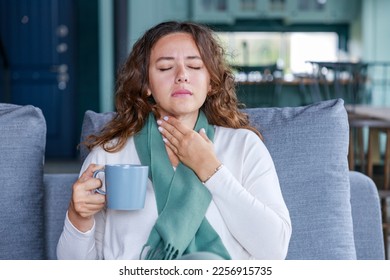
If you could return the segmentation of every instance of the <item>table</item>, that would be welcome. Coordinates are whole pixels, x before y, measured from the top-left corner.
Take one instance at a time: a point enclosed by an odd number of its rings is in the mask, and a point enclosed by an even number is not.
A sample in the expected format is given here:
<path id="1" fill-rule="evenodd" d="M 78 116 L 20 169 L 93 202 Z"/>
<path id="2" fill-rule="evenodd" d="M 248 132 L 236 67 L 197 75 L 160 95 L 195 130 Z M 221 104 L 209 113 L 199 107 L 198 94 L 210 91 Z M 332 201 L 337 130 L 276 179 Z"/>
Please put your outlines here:
<path id="1" fill-rule="evenodd" d="M 352 105 L 347 104 L 349 105 L 345 105 L 347 112 L 358 115 L 359 116 L 375 119 L 387 121 L 390 123 L 390 107 L 368 105 L 357 104 L 353 105 Z"/>

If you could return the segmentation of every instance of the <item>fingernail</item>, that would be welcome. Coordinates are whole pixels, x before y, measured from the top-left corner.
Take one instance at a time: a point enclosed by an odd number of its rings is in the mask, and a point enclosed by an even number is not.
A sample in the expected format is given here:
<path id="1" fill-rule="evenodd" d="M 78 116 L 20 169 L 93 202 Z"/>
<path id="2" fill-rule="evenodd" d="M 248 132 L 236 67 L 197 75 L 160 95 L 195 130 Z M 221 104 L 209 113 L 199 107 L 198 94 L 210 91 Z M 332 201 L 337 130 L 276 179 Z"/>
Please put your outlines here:
<path id="1" fill-rule="evenodd" d="M 161 133 L 163 130 L 163 128 L 159 126 L 158 129 Z"/>
<path id="2" fill-rule="evenodd" d="M 201 132 L 206 133 L 205 129 L 203 128 L 200 129 Z"/>
<path id="3" fill-rule="evenodd" d="M 161 120 L 157 120 L 157 124 L 160 125 L 162 124 L 162 121 Z"/>
<path id="4" fill-rule="evenodd" d="M 166 121 L 168 121 L 169 117 L 168 116 L 164 116 L 163 119 Z"/>
<path id="5" fill-rule="evenodd" d="M 168 142 L 167 138 L 163 138 L 163 142 L 167 143 Z"/>

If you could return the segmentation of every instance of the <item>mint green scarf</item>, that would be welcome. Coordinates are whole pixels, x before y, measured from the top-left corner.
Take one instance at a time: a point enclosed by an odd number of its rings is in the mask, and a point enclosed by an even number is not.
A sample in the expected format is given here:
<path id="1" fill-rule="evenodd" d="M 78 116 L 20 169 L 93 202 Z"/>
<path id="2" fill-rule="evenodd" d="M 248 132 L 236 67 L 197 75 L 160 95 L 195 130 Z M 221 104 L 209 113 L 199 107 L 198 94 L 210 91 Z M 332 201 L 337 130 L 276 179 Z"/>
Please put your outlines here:
<path id="1" fill-rule="evenodd" d="M 218 235 L 204 216 L 212 199 L 210 192 L 200 181 L 194 172 L 180 162 L 175 172 L 167 155 L 166 149 L 153 114 L 151 112 L 143 129 L 134 137 L 136 149 L 142 164 L 150 166 L 149 177 L 153 183 L 159 216 L 143 249 L 147 250 L 146 259 L 175 259 L 185 254 L 196 252 L 212 252 L 226 259 L 231 259 Z M 209 139 L 213 141 L 214 133 L 214 127 L 208 124 L 206 116 L 201 110 L 195 127 L 195 131 L 205 128 Z"/>

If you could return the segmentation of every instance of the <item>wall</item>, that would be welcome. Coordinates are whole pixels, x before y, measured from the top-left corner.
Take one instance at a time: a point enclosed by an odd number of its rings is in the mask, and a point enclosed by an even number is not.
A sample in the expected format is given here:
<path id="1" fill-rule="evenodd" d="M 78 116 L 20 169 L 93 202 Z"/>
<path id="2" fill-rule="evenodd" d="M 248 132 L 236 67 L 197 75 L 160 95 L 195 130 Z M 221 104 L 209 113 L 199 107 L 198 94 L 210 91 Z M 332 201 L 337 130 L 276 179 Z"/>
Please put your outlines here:
<path id="1" fill-rule="evenodd" d="M 130 42 L 129 49 L 142 34 L 148 29 L 154 25 L 159 23 L 163 21 L 172 20 L 187 20 L 189 17 L 189 1 L 177 0 L 166 0 L 162 1 L 148 0 L 131 0 L 128 5 L 129 11 L 129 24 Z"/>
<path id="2" fill-rule="evenodd" d="M 373 62 L 390 62 L 390 54 L 389 50 L 390 44 L 390 27 L 388 11 L 390 11 L 390 1 L 386 0 L 364 0 L 362 10 L 362 30 L 363 60 Z M 372 97 L 372 103 L 375 105 L 390 105 L 390 87 L 389 83 L 390 77 L 390 68 L 388 66 L 387 77 L 384 77 L 383 69 L 378 68 L 378 70 L 375 74 L 375 78 L 378 80 L 373 88 Z M 382 78 L 386 78 L 383 82 Z"/>

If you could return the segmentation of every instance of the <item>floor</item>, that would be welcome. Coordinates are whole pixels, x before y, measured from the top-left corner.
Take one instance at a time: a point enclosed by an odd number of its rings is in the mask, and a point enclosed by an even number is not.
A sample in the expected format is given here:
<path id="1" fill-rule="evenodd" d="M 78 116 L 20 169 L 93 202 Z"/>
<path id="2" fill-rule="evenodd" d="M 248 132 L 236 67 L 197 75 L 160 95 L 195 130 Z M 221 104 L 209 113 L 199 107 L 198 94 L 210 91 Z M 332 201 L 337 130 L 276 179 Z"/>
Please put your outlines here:
<path id="1" fill-rule="evenodd" d="M 81 162 L 77 159 L 75 160 L 47 160 L 44 166 L 45 173 L 79 173 L 81 166 Z M 374 177 L 373 179 L 377 186 L 382 186 L 383 182 L 383 176 L 380 172 L 381 168 L 377 168 L 376 170 L 374 167 Z M 386 201 L 387 209 L 388 222 L 390 225 L 390 197 L 388 197 Z M 390 231 L 389 229 L 388 244 L 388 248 L 387 252 L 390 252 Z M 388 256 L 387 259 L 390 259 L 390 256 Z"/>

